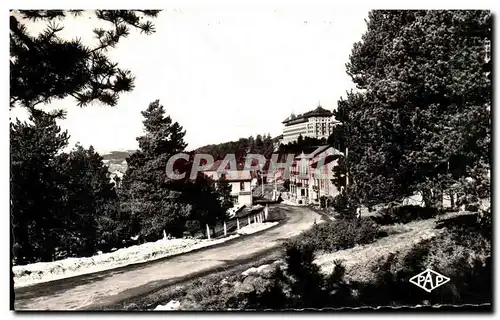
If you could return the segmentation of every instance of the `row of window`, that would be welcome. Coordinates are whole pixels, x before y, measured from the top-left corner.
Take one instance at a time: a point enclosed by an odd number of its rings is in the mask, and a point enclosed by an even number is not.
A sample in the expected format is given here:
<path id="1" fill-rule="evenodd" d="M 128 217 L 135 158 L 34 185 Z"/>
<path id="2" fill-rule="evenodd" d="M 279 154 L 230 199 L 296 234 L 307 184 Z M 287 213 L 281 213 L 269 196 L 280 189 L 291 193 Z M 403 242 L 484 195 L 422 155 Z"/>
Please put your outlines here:
<path id="1" fill-rule="evenodd" d="M 284 130 L 283 133 L 283 135 L 291 135 L 297 133 L 303 132 L 307 130 L 305 126 L 304 127 L 288 130 Z"/>

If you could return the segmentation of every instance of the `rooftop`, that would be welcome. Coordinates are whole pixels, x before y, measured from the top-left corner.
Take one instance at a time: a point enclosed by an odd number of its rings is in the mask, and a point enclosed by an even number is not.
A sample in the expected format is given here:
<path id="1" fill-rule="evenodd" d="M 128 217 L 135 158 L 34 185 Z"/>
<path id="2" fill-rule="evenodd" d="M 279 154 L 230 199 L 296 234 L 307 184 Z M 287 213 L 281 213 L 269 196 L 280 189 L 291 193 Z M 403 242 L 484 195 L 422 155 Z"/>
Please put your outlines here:
<path id="1" fill-rule="evenodd" d="M 225 174 L 225 178 L 230 182 L 243 181 L 247 181 L 252 179 L 252 173 L 249 169 L 244 169 L 244 163 L 237 163 L 237 170 L 232 170 L 229 162 L 222 168 L 223 160 L 216 160 L 210 169 L 204 171 L 206 175 L 213 175 L 210 173 L 217 171 Z M 225 168 L 225 172 L 223 172 L 224 170 Z"/>
<path id="2" fill-rule="evenodd" d="M 299 156 L 296 157 L 296 159 L 309 159 L 314 158 L 314 157 L 328 149 L 331 146 L 329 145 L 324 145 L 316 148 L 311 152 L 309 153 L 302 152 Z"/>
<path id="3" fill-rule="evenodd" d="M 319 160 L 311 164 L 311 167 L 315 169 L 317 168 L 318 164 L 320 164 L 323 166 L 328 164 L 340 158 L 341 156 L 341 154 L 333 154 L 335 155 L 330 155 L 324 158 L 322 164 L 321 161 L 323 160 Z"/>
<path id="4" fill-rule="evenodd" d="M 289 117 L 285 119 L 282 123 L 286 124 L 299 123 L 304 121 L 308 118 L 313 117 L 329 117 L 334 116 L 332 112 L 323 108 L 319 105 L 317 105 L 319 106 L 315 109 L 302 114 L 296 115 L 292 113 Z"/>

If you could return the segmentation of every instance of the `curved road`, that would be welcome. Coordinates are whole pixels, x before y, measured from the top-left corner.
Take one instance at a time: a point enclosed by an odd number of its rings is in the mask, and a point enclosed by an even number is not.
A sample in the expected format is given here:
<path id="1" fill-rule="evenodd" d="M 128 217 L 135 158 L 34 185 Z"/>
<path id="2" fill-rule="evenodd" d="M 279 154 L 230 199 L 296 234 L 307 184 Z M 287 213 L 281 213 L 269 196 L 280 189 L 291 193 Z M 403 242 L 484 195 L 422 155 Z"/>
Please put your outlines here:
<path id="1" fill-rule="evenodd" d="M 315 221 L 319 221 L 322 217 L 307 207 L 295 207 L 283 205 L 277 205 L 280 209 L 286 213 L 288 221 L 276 227 L 255 235 L 245 236 L 228 242 L 222 245 L 184 254 L 177 256 L 101 272 L 53 281 L 15 289 L 15 310 L 70 310 L 99 308 L 154 291 L 198 274 L 207 274 L 248 260 L 255 256 L 262 254 L 279 246 L 283 240 L 290 238 L 311 227 Z"/>

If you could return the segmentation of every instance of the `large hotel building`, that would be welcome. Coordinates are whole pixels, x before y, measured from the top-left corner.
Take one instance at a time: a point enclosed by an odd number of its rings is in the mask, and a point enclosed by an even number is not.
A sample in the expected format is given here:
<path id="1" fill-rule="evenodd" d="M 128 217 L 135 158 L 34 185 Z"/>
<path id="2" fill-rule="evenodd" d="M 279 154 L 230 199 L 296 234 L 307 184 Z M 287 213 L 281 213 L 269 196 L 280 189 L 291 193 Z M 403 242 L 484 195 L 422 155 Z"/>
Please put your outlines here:
<path id="1" fill-rule="evenodd" d="M 284 124 L 283 133 L 283 138 L 282 143 L 285 144 L 296 141 L 301 134 L 304 137 L 318 138 L 319 139 L 323 138 L 327 139 L 332 132 L 335 125 L 339 123 L 334 117 L 332 112 L 323 108 L 319 105 L 316 109 L 302 114 L 296 115 L 293 114 L 282 122 Z"/>

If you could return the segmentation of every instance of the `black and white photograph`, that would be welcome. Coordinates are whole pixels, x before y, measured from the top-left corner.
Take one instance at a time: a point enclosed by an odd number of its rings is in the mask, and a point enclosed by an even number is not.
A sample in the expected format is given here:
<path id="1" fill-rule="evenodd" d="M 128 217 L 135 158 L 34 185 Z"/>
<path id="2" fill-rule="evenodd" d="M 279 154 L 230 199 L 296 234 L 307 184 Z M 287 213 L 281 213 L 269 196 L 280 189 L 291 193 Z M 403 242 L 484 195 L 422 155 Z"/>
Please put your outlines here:
<path id="1" fill-rule="evenodd" d="M 254 3 L 216 5 L 209 2 L 168 4 L 156 9 L 15 9 L 14 2 L 9 12 L 9 196 L 10 311 L 185 312 L 189 311 L 368 312 L 373 314 L 402 309 L 437 312 L 493 312 L 492 193 L 493 10 L 486 9 L 387 9 L 343 3 L 287 5 Z"/>

